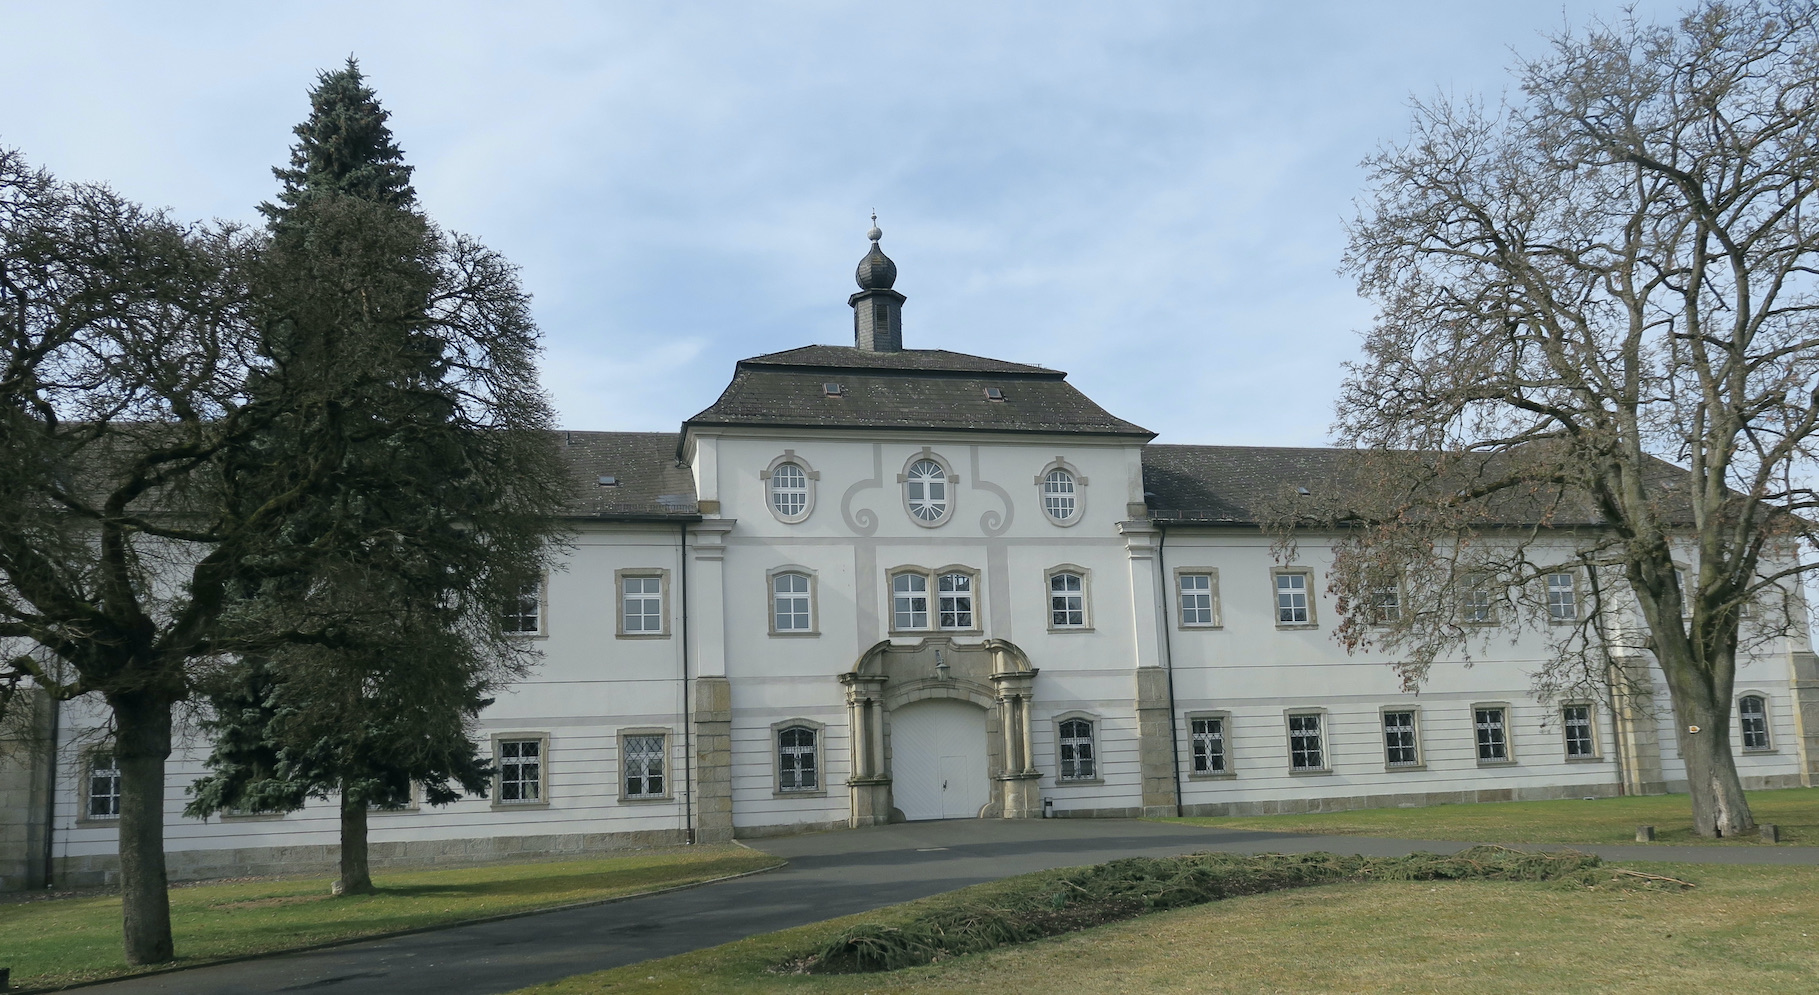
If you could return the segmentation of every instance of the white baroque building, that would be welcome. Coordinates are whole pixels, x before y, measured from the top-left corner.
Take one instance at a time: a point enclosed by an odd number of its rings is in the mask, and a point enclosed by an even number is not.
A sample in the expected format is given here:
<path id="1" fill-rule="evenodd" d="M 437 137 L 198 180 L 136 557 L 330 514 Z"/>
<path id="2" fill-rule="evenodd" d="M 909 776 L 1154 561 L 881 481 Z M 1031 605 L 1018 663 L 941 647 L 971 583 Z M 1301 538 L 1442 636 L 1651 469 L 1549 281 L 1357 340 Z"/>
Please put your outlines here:
<path id="1" fill-rule="evenodd" d="M 1348 654 L 1334 641 L 1321 544 L 1304 540 L 1297 563 L 1277 562 L 1254 509 L 1285 487 L 1319 488 L 1334 479 L 1337 451 L 1152 444 L 1152 433 L 1103 411 L 1052 369 L 902 345 L 902 302 L 876 228 L 853 295 L 855 346 L 812 346 L 740 361 L 723 395 L 675 433 L 564 432 L 561 440 L 587 495 L 573 511 L 574 542 L 511 623 L 542 650 L 542 664 L 482 717 L 500 773 L 491 797 L 373 815 L 373 860 L 382 866 L 587 852 L 643 843 L 709 840 L 920 819 L 1242 814 L 1658 792 L 1685 786 L 1664 689 L 1620 706 L 1534 698 L 1529 677 L 1549 652 L 1542 634 L 1499 641 L 1471 667 L 1441 663 L 1418 694 L 1405 693 L 1384 658 Z M 117 785 L 93 707 L 41 703 L 36 730 L 0 753 L 0 872 L 5 885 L 97 883 L 115 873 Z M 328 869 L 335 859 L 337 808 L 319 803 L 288 815 L 189 820 L 179 813 L 208 749 L 191 740 L 171 759 L 167 843 L 174 877 Z M 1819 769 L 1819 672 L 1804 632 L 1750 658 L 1740 673 L 1734 749 L 1747 787 L 1810 785 Z M 1548 593 L 1562 619 L 1583 610 L 1578 578 L 1563 572 Z"/>

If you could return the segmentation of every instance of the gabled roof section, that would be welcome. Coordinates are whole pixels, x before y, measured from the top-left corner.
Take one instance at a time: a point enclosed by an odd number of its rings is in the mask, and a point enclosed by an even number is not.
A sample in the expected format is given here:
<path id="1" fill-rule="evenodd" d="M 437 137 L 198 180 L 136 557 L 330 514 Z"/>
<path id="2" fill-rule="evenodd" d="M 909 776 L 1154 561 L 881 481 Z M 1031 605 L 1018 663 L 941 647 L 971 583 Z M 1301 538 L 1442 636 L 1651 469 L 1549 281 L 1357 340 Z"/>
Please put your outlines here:
<path id="1" fill-rule="evenodd" d="M 574 486 L 570 517 L 585 519 L 639 521 L 673 520 L 691 521 L 699 518 L 693 475 L 687 467 L 677 465 L 676 450 L 680 437 L 674 433 L 557 431 L 557 441 L 569 463 Z M 602 476 L 614 479 L 610 486 L 599 483 Z"/>
<path id="2" fill-rule="evenodd" d="M 1068 383 L 1061 371 L 941 350 L 866 351 L 841 346 L 810 346 L 740 361 L 732 381 L 714 404 L 687 421 L 683 429 L 705 426 L 760 426 L 786 428 L 909 429 L 1124 436 L 1147 441 L 1154 433 L 1105 411 Z"/>

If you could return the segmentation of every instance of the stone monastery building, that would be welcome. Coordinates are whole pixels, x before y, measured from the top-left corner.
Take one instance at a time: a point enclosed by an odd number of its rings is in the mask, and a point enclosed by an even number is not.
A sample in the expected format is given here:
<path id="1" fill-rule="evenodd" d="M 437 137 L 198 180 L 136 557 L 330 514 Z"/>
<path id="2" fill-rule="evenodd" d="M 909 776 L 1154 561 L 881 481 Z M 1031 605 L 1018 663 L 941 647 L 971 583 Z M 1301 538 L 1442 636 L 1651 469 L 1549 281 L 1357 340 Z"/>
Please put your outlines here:
<path id="1" fill-rule="evenodd" d="M 1656 676 L 1655 702 L 1538 701 L 1529 678 L 1549 651 L 1543 634 L 1495 640 L 1471 668 L 1441 662 L 1419 694 L 1405 693 L 1382 656 L 1349 655 L 1333 640 L 1326 551 L 1304 540 L 1296 563 L 1278 563 L 1258 522 L 1260 504 L 1285 490 L 1334 481 L 1339 451 L 1153 444 L 1154 434 L 1101 409 L 1055 370 L 940 350 L 906 349 L 896 271 L 875 230 L 857 273 L 853 346 L 814 345 L 740 361 L 724 393 L 675 433 L 564 432 L 561 440 L 585 493 L 573 512 L 574 542 L 511 624 L 542 649 L 542 664 L 482 717 L 499 772 L 490 798 L 373 814 L 374 864 L 449 862 L 932 819 L 1251 814 L 1371 806 L 1596 796 L 1684 789 L 1664 687 Z M 114 873 L 118 781 L 90 710 L 67 704 L 53 723 L 47 704 L 40 731 L 60 744 L 53 760 L 0 772 L 0 873 L 12 888 L 49 868 L 62 885 L 95 883 Z M 207 747 L 192 742 L 172 757 L 167 842 L 174 877 L 328 869 L 336 858 L 337 806 L 318 803 L 294 814 L 193 820 L 179 814 Z M 1819 678 L 1804 632 L 1752 657 L 1740 672 L 1734 747 L 1746 787 L 1804 785 L 1819 771 Z M 1549 579 L 1549 613 L 1565 622 L 1585 610 L 1584 580 L 1566 571 Z"/>

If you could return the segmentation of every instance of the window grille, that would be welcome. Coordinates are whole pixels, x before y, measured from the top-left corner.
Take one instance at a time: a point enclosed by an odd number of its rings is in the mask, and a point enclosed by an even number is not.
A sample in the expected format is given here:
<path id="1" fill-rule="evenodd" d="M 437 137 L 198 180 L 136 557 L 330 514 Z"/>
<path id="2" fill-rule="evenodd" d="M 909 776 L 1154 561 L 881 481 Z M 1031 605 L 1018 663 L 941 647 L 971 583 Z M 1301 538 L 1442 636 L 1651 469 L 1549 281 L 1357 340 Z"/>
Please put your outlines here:
<path id="1" fill-rule="evenodd" d="M 782 463 L 772 470 L 769 479 L 772 505 L 779 515 L 792 518 L 800 515 L 806 510 L 808 497 L 808 477 L 802 468 L 794 463 Z"/>
<path id="2" fill-rule="evenodd" d="M 1059 780 L 1089 780 L 1097 777 L 1092 722 L 1084 719 L 1069 719 L 1060 723 L 1060 769 Z"/>
<path id="3" fill-rule="evenodd" d="M 1083 578 L 1077 573 L 1057 573 L 1050 578 L 1051 622 L 1052 627 L 1083 627 L 1085 623 Z"/>
<path id="4" fill-rule="evenodd" d="M 899 630 L 927 629 L 929 624 L 929 611 L 927 585 L 927 578 L 921 574 L 903 573 L 895 576 L 892 581 L 894 610 L 894 627 Z"/>
<path id="5" fill-rule="evenodd" d="M 1278 617 L 1278 624 L 1306 624 L 1310 619 L 1307 586 L 1308 576 L 1303 573 L 1284 573 L 1277 575 L 1275 580 Z"/>
<path id="6" fill-rule="evenodd" d="M 938 601 L 939 623 L 942 629 L 974 629 L 974 599 L 971 575 L 956 572 L 941 575 L 938 579 Z"/>
<path id="7" fill-rule="evenodd" d="M 1589 758 L 1595 756 L 1595 741 L 1593 733 L 1591 706 L 1583 704 L 1570 704 L 1562 707 L 1562 718 L 1566 757 L 1570 758 Z"/>
<path id="8" fill-rule="evenodd" d="M 1315 713 L 1288 716 L 1291 760 L 1291 769 L 1296 770 L 1318 770 L 1326 768 L 1322 741 L 1320 716 Z"/>
<path id="9" fill-rule="evenodd" d="M 627 576 L 623 578 L 623 624 L 625 633 L 659 633 L 662 628 L 661 578 L 656 576 L 638 577 Z"/>
<path id="10" fill-rule="evenodd" d="M 1179 576 L 1180 599 L 1180 620 L 1182 625 L 1214 625 L 1214 614 L 1212 598 L 1212 579 L 1210 574 L 1183 574 Z"/>
<path id="11" fill-rule="evenodd" d="M 1751 751 L 1765 751 L 1771 748 L 1767 719 L 1766 699 L 1758 695 L 1747 695 L 1739 699 L 1739 709 L 1740 727 L 1743 749 Z"/>
<path id="12" fill-rule="evenodd" d="M 1387 766 L 1413 766 L 1419 763 L 1416 735 L 1414 711 L 1385 711 L 1383 715 L 1383 727 L 1386 753 L 1385 758 Z"/>
<path id="13" fill-rule="evenodd" d="M 1066 470 L 1057 468 L 1049 472 L 1045 478 L 1043 487 L 1044 505 L 1045 512 L 1053 519 L 1059 522 L 1069 521 L 1076 513 L 1076 481 L 1074 476 Z"/>
<path id="14" fill-rule="evenodd" d="M 784 729 L 779 733 L 779 761 L 780 791 L 811 791 L 817 789 L 816 734 L 813 729 L 797 726 Z"/>
<path id="15" fill-rule="evenodd" d="M 1501 708 L 1482 708 L 1474 710 L 1477 751 L 1479 761 L 1504 761 L 1509 759 L 1505 725 L 1505 711 Z"/>
<path id="16" fill-rule="evenodd" d="M 110 819 L 119 817 L 121 796 L 121 773 L 118 767 L 116 757 L 110 753 L 92 755 L 88 775 L 87 806 L 87 817 L 93 819 Z"/>
<path id="17" fill-rule="evenodd" d="M 541 800 L 541 740 L 507 740 L 499 742 L 499 799 L 501 803 L 533 803 Z"/>
<path id="18" fill-rule="evenodd" d="M 1193 770 L 1197 773 L 1223 773 L 1227 770 L 1225 732 L 1222 718 L 1194 718 L 1191 723 L 1192 753 Z"/>
<path id="19" fill-rule="evenodd" d="M 787 572 L 778 574 L 773 578 L 774 622 L 776 630 L 780 632 L 805 632 L 811 630 L 810 578 L 802 573 Z"/>
<path id="20" fill-rule="evenodd" d="M 664 735 L 631 735 L 623 737 L 624 749 L 623 761 L 626 797 L 659 797 L 665 794 L 664 773 Z"/>

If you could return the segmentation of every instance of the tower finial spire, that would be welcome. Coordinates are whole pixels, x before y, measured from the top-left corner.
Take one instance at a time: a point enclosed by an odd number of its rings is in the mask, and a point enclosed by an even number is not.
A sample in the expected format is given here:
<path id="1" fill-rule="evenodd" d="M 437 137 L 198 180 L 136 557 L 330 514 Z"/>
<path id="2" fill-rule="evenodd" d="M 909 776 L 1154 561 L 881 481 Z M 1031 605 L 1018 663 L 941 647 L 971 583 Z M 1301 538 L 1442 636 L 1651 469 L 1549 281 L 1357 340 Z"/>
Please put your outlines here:
<path id="1" fill-rule="evenodd" d="M 867 237 L 874 243 L 878 242 L 882 236 L 881 230 L 877 225 L 877 215 L 875 209 L 871 213 L 872 226 L 867 233 Z"/>

